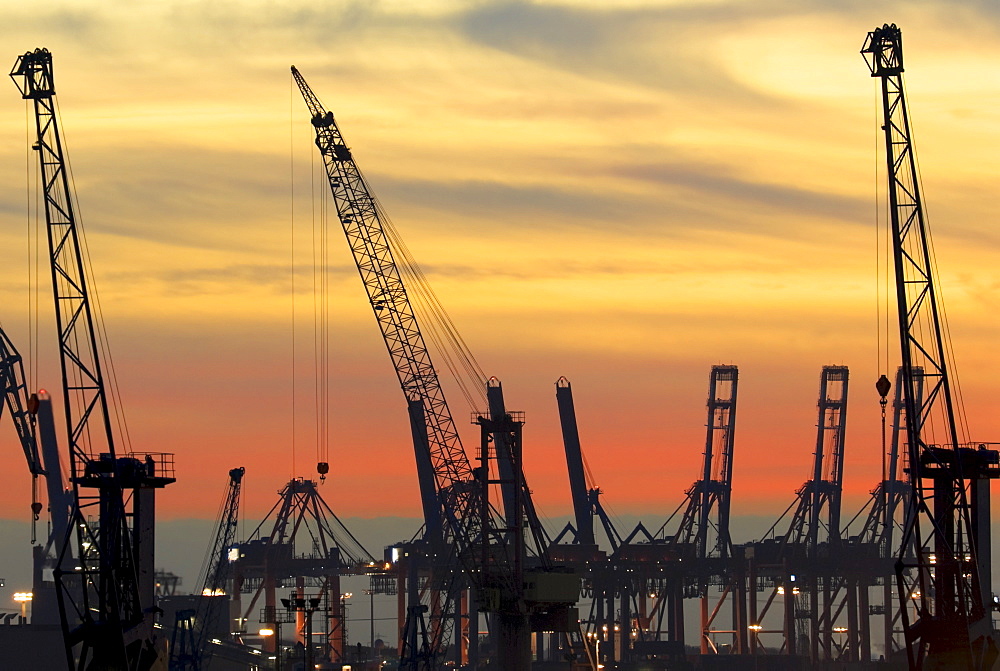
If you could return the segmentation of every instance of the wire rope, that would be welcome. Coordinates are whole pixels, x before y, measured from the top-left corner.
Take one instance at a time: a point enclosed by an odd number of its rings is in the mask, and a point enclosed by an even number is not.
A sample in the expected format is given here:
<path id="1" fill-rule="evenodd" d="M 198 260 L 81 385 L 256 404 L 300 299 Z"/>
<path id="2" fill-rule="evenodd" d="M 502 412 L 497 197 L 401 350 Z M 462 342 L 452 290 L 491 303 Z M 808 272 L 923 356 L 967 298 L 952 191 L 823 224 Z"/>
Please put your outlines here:
<path id="1" fill-rule="evenodd" d="M 295 134 L 294 95 L 296 87 L 294 77 L 289 76 L 289 183 L 290 195 L 289 216 L 290 260 L 291 314 L 291 345 L 290 349 L 291 367 L 291 393 L 290 404 L 291 416 L 290 447 L 291 471 L 288 479 L 294 478 L 295 468 L 295 453 L 298 439 L 297 428 L 297 415 L 298 411 L 296 389 L 297 372 L 296 275 L 296 245 L 295 226 L 296 222 L 295 199 Z"/>
<path id="2" fill-rule="evenodd" d="M 87 297 L 93 308 L 91 314 L 98 351 L 92 352 L 95 364 L 99 365 L 102 359 L 108 369 L 105 377 L 105 410 L 112 414 L 108 419 L 110 425 L 112 419 L 116 425 L 126 453 L 132 453 L 131 439 L 122 400 L 114 359 L 111 352 L 109 335 L 106 328 L 100 296 L 96 283 L 86 230 L 81 212 L 71 160 L 68 140 L 63 136 L 65 168 L 68 175 L 70 207 L 75 208 L 75 224 L 83 266 L 79 270 L 85 282 L 89 279 Z M 54 112 L 57 118 L 57 123 L 62 127 L 61 109 L 58 100 L 55 100 Z M 78 337 L 78 331 L 74 330 L 74 337 Z M 79 349 L 79 341 L 73 344 Z M 89 434 L 90 428 L 89 422 L 86 427 Z M 108 436 L 109 441 L 113 441 L 113 436 Z"/>

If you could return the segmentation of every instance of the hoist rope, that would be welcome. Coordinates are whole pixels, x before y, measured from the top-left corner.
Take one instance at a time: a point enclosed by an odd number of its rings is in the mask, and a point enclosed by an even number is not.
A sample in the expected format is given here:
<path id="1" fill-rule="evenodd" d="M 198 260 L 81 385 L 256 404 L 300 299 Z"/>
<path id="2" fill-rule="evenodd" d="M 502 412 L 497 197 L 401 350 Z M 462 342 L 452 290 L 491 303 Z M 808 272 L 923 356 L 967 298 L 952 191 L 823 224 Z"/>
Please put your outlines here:
<path id="1" fill-rule="evenodd" d="M 394 254 L 398 268 L 405 281 L 410 299 L 425 334 L 432 343 L 459 387 L 471 410 L 480 410 L 485 407 L 486 399 L 485 385 L 487 378 L 455 324 L 435 293 L 424 271 L 413 255 L 390 218 L 385 212 L 377 198 L 373 197 L 375 206 Z"/>
<path id="2" fill-rule="evenodd" d="M 291 368 L 291 378 L 290 409 L 291 413 L 290 450 L 290 468 L 289 479 L 295 478 L 295 462 L 297 439 L 296 367 L 297 352 L 296 343 L 297 334 L 296 321 L 296 286 L 295 189 L 295 142 L 294 133 L 295 125 L 294 102 L 296 85 L 293 78 L 290 78 L 289 99 L 289 209 L 290 264 L 291 308 L 291 344 L 290 348 Z"/>
<path id="3" fill-rule="evenodd" d="M 67 204 L 75 210 L 74 220 L 83 266 L 79 270 L 88 286 L 87 298 L 91 305 L 91 318 L 98 351 L 92 353 L 95 365 L 100 365 L 102 360 L 106 367 L 106 375 L 102 375 L 104 386 L 106 411 L 112 415 L 108 417 L 109 424 L 113 422 L 117 426 L 124 452 L 132 452 L 131 440 L 123 405 L 115 365 L 110 346 L 110 340 L 106 329 L 100 297 L 96 284 L 88 242 L 76 188 L 74 173 L 70 159 L 69 142 L 62 136 L 63 153 L 69 186 L 69 197 L 72 202 Z M 56 115 L 58 126 L 62 128 L 61 111 L 58 101 L 54 98 L 55 103 L 53 111 Z M 74 346 L 79 347 L 78 341 Z M 86 429 L 90 429 L 89 422 Z"/>
<path id="4" fill-rule="evenodd" d="M 958 443 L 966 443 L 969 439 L 968 417 L 965 409 L 954 351 L 941 278 L 937 262 L 928 208 L 926 204 L 922 203 L 923 222 L 927 247 L 927 262 L 930 272 L 930 279 L 936 288 L 935 292 L 942 347 L 940 365 L 947 370 L 952 397 L 952 408 Z M 922 173 L 913 138 L 915 134 L 911 117 L 910 128 L 911 150 L 913 154 L 916 185 L 924 193 Z M 922 327 L 931 328 L 933 324 L 923 324 Z M 950 436 L 945 436 L 945 440 L 950 440 Z M 942 429 L 948 431 L 947 426 Z"/>

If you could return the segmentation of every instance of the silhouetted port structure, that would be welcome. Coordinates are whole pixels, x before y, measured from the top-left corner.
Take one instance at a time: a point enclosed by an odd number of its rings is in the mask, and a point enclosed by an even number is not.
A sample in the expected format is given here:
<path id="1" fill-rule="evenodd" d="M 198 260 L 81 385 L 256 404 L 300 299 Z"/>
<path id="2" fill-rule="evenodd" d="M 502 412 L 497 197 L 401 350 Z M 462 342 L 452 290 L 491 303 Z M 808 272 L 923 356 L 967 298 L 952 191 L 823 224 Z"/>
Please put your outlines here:
<path id="1" fill-rule="evenodd" d="M 729 528 L 735 443 L 738 373 L 736 366 L 714 366 L 710 380 L 706 445 L 701 473 L 676 511 L 653 532 L 643 523 L 624 536 L 604 510 L 600 489 L 587 479 L 570 383 L 563 377 L 555 384 L 573 506 L 573 520 L 551 541 L 538 522 L 520 463 L 520 421 L 505 410 L 499 384 L 491 377 L 485 386 L 489 412 L 476 416 L 483 435 L 478 469 L 472 467 L 458 438 L 394 252 L 406 257 L 333 118 L 293 67 L 293 75 L 307 104 L 338 212 L 408 405 L 425 518 L 424 534 L 404 548 L 408 560 L 407 619 L 401 639 L 401 668 L 438 668 L 447 658 L 453 666 L 495 665 L 516 670 L 530 667 L 529 640 L 534 637 L 535 658 L 546 664 L 565 656 L 582 668 L 602 666 L 680 668 L 688 661 L 689 602 L 698 602 L 698 653 L 705 661 L 726 651 L 731 658 L 783 658 L 788 664 L 869 663 L 877 646 L 885 657 L 918 670 L 962 663 L 971 668 L 988 668 L 997 654 L 988 613 L 988 482 L 998 474 L 998 453 L 982 444 L 973 450 L 958 443 L 943 342 L 914 168 L 901 78 L 902 56 L 898 28 L 886 26 L 870 33 L 863 50 L 874 76 L 881 77 L 901 347 L 890 453 L 869 504 L 845 523 L 842 508 L 849 372 L 846 366 L 826 366 L 821 370 L 816 439 L 811 472 L 788 508 L 760 541 L 735 545 Z M 590 612 L 581 613 L 578 627 L 532 621 L 532 614 L 570 602 L 562 599 L 542 607 L 525 594 L 529 565 L 548 576 L 579 575 Z M 482 657 L 467 635 L 486 613 L 496 650 Z M 934 445 L 920 433 L 929 416 L 940 409 L 950 430 Z M 599 518 L 611 552 L 599 548 L 593 518 Z M 876 387 L 885 409 L 890 385 L 885 375 Z M 500 492 L 499 500 L 490 500 L 490 484 Z"/>
<path id="2" fill-rule="evenodd" d="M 990 444 L 960 440 L 950 362 L 924 216 L 904 91 L 901 32 L 894 24 L 870 31 L 861 52 L 880 85 L 900 356 L 892 383 L 886 373 L 875 385 L 882 415 L 882 473 L 865 505 L 851 516 L 843 508 L 850 372 L 844 364 L 821 367 L 814 444 L 808 477 L 761 539 L 736 543 L 731 532 L 740 370 L 730 363 L 710 367 L 701 468 L 674 510 L 626 532 L 604 506 L 603 492 L 588 470 L 570 380 L 561 376 L 554 384 L 573 514 L 561 532 L 551 538 L 537 514 L 523 469 L 525 415 L 508 409 L 500 379 L 485 376 L 375 197 L 333 117 L 294 67 L 291 73 L 305 102 L 335 207 L 405 400 L 424 525 L 410 540 L 389 547 L 380 559 L 363 547 L 335 514 L 313 479 L 289 479 L 266 517 L 247 538 L 237 538 L 244 468 L 232 468 L 197 594 L 177 600 L 175 586 L 154 595 L 154 491 L 174 481 L 171 455 L 124 453 L 116 447 L 101 360 L 55 110 L 51 54 L 42 48 L 19 57 L 10 76 L 33 106 L 59 344 L 72 493 L 63 488 L 50 396 L 28 393 L 21 356 L 6 333 L 0 330 L 0 382 L 33 481 L 45 477 L 52 533 L 34 550 L 39 622 L 59 614 L 68 668 L 143 671 L 169 663 L 170 671 L 201 671 L 216 661 L 248 668 L 282 668 L 282 625 L 291 625 L 307 669 L 351 664 L 342 577 L 367 577 L 370 593 L 397 600 L 398 668 L 410 671 L 449 669 L 789 669 L 824 668 L 992 669 L 999 653 L 992 618 L 989 482 L 1000 476 L 1000 453 Z M 451 350 L 442 356 L 469 402 L 479 441 L 469 458 L 426 342 Z M 158 607 L 173 600 L 168 639 L 154 628 Z M 318 463 L 321 479 L 342 477 L 326 462 Z M 32 515 L 38 520 L 43 508 L 33 485 Z M 364 669 L 383 668 L 372 657 Z"/>
<path id="3" fill-rule="evenodd" d="M 69 447 L 72 506 L 65 537 L 52 540 L 58 547 L 53 573 L 68 666 L 72 669 L 105 668 L 145 670 L 157 661 L 157 636 L 154 630 L 154 548 L 155 490 L 174 482 L 172 455 L 138 456 L 119 451 L 112 425 L 112 407 L 102 368 L 102 359 L 78 232 L 75 209 L 56 112 L 52 54 L 45 49 L 37 49 L 19 56 L 10 74 L 24 99 L 32 103 L 36 132 L 32 147 L 37 157 L 44 208 L 61 369 L 61 393 Z"/>

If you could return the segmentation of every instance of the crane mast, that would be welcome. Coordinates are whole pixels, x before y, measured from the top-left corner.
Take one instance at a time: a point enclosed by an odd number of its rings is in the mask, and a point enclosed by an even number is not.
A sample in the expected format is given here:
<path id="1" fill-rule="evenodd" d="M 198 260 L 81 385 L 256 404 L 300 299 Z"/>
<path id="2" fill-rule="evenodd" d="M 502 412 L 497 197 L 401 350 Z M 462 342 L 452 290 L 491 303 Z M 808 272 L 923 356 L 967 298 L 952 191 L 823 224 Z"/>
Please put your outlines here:
<path id="1" fill-rule="evenodd" d="M 808 653 L 813 664 L 821 662 L 821 655 L 832 650 L 836 571 L 835 563 L 831 560 L 841 549 L 841 505 L 849 372 L 846 366 L 823 366 L 819 389 L 816 445 L 810 479 L 797 490 L 796 498 L 765 535 L 766 540 L 753 544 L 758 572 L 771 575 L 775 585 L 759 613 L 755 602 L 750 604 L 750 619 L 760 624 L 778 601 L 775 596 L 784 595 L 782 629 L 784 637 L 783 652 L 792 656 L 804 652 L 799 645 L 801 621 L 808 620 Z M 783 535 L 777 536 L 778 528 L 790 511 L 791 517 Z M 796 605 L 797 599 L 805 600 L 802 608 Z M 808 614 L 804 619 L 798 614 L 799 610 Z M 759 644 L 754 636 L 753 649 Z"/>
<path id="2" fill-rule="evenodd" d="M 727 586 L 727 594 L 735 579 L 728 568 L 733 554 L 733 547 L 729 528 L 734 454 L 739 371 L 736 365 L 716 365 L 711 368 L 707 404 L 706 438 L 700 477 L 686 492 L 686 500 L 653 535 L 667 545 L 684 564 L 686 573 L 682 579 L 664 585 L 654 603 L 654 612 L 667 611 L 670 632 L 674 640 L 682 640 L 684 596 L 697 596 L 701 603 L 701 626 L 700 647 L 703 654 L 708 652 L 713 617 L 708 617 L 709 587 L 714 578 Z M 681 508 L 683 512 L 672 533 L 667 533 Z M 713 611 L 718 614 L 718 604 Z"/>
<path id="3" fill-rule="evenodd" d="M 948 668 L 989 669 L 998 654 L 984 597 L 987 570 L 977 556 L 981 543 L 989 544 L 989 534 L 983 534 L 982 518 L 988 519 L 988 480 L 998 477 L 998 454 L 994 450 L 966 448 L 959 441 L 939 305 L 902 78 L 904 69 L 901 32 L 895 24 L 886 24 L 868 33 L 862 51 L 872 77 L 880 79 L 886 166 L 902 372 L 901 380 L 912 493 L 896 564 L 897 588 L 910 669 Z M 923 395 L 917 393 L 917 367 L 922 368 Z"/>
<path id="4" fill-rule="evenodd" d="M 146 463 L 116 451 L 72 196 L 57 118 L 51 52 L 41 48 L 19 56 L 10 74 L 24 98 L 33 102 L 36 132 L 33 148 L 37 153 L 42 187 L 60 357 L 63 397 L 74 498 L 73 522 L 79 558 L 77 570 L 63 570 L 59 564 L 54 574 L 69 668 L 146 669 L 155 662 L 153 623 L 152 490 L 174 481 L 172 477 L 154 477 L 148 455 Z M 70 554 L 68 537 L 59 552 L 62 557 Z M 133 537 L 133 525 L 141 527 L 141 533 Z"/>

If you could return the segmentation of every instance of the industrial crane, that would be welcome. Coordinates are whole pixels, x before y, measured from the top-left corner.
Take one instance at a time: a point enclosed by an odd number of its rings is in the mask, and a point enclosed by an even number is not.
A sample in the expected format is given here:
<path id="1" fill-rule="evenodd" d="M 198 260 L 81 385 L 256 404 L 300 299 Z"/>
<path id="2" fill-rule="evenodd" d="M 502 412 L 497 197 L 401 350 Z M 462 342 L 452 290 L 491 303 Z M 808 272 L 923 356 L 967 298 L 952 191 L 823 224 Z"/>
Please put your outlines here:
<path id="1" fill-rule="evenodd" d="M 437 519 L 436 509 L 442 512 L 440 536 L 430 536 L 432 542 L 455 547 L 461 557 L 468 557 L 472 540 L 481 538 L 480 491 L 456 428 L 393 252 L 392 245 L 383 224 L 381 210 L 343 138 L 331 112 L 326 110 L 293 65 L 292 74 L 309 109 L 318 147 L 323 158 L 336 209 L 407 403 L 417 460 L 422 499 L 428 521 Z M 415 632 L 414 618 L 422 619 L 422 609 L 411 603 L 407 627 Z M 434 479 L 426 477 L 428 465 Z M 430 653 L 425 652 L 420 655 L 426 659 Z"/>
<path id="2" fill-rule="evenodd" d="M 799 636 L 796 630 L 797 608 L 807 612 L 809 623 L 809 654 L 814 664 L 819 662 L 822 650 L 830 651 L 833 637 L 831 577 L 836 574 L 835 566 L 841 542 L 841 504 L 849 374 L 847 366 L 824 366 L 821 373 L 818 407 L 817 434 L 811 478 L 800 487 L 793 502 L 765 535 L 765 540 L 753 546 L 755 571 L 771 578 L 775 585 L 763 607 L 758 612 L 754 585 L 750 586 L 749 618 L 753 626 L 761 626 L 777 596 L 783 596 L 783 616 L 784 652 L 790 656 L 803 653 L 798 647 Z M 778 526 L 790 511 L 792 515 L 784 534 L 776 536 Z M 755 651 L 759 645 L 756 634 L 750 648 Z"/>
<path id="3" fill-rule="evenodd" d="M 729 531 L 729 523 L 732 482 L 732 466 L 735 432 L 738 377 L 738 368 L 734 365 L 717 365 L 712 367 L 707 405 L 708 409 L 707 431 L 701 478 L 688 489 L 682 517 L 673 533 L 666 535 L 671 521 L 665 522 L 655 536 L 669 538 L 671 544 L 685 549 L 684 558 L 702 562 L 711 557 L 726 559 L 732 555 L 732 543 Z M 711 517 L 715 512 L 715 522 Z"/>
<path id="4" fill-rule="evenodd" d="M 732 481 L 738 389 L 738 368 L 734 365 L 714 365 L 711 370 L 707 405 L 708 409 L 706 439 L 701 476 L 687 491 L 687 497 L 681 521 L 671 535 L 665 536 L 671 520 L 667 520 L 655 536 L 667 539 L 670 545 L 678 550 L 678 555 L 701 573 L 695 577 L 696 594 L 702 603 L 702 615 L 700 645 L 703 654 L 707 653 L 711 643 L 710 628 L 719 608 L 715 608 L 710 618 L 708 607 L 708 587 L 713 576 L 728 586 L 732 577 L 723 567 L 729 565 L 733 550 L 729 526 L 731 505 Z M 679 594 L 676 608 L 682 608 L 680 598 Z"/>
<path id="5" fill-rule="evenodd" d="M 70 571 L 57 564 L 55 577 L 67 662 L 70 669 L 118 669 L 138 671 L 155 664 L 153 534 L 154 490 L 174 481 L 171 462 L 161 456 L 159 465 L 151 454 L 144 461 L 116 450 L 74 208 L 56 112 L 51 52 L 38 48 L 19 56 L 10 74 L 23 98 L 33 103 L 36 132 L 34 142 L 41 178 L 62 377 L 62 388 L 74 499 L 72 522 L 76 543 L 76 566 Z M 60 548 L 61 558 L 71 554 L 68 536 Z"/>
<path id="6" fill-rule="evenodd" d="M 206 665 L 206 635 L 218 615 L 220 605 L 229 605 L 225 598 L 227 582 L 231 573 L 232 560 L 228 553 L 235 543 L 239 519 L 239 509 L 242 480 L 246 470 L 242 467 L 229 470 L 229 481 L 220 516 L 207 557 L 207 567 L 201 587 L 197 610 L 178 611 L 173 640 L 180 642 L 171 647 L 169 667 L 171 671 L 201 671 Z"/>
<path id="7" fill-rule="evenodd" d="M 547 550 L 551 543 L 538 517 L 525 479 L 507 441 L 508 432 L 500 430 L 492 436 L 493 448 L 496 457 L 505 514 L 505 522 L 508 528 L 518 528 L 526 526 L 530 535 L 535 556 L 544 561 Z M 486 392 L 491 422 L 498 426 L 505 426 L 510 420 L 510 414 L 506 408 L 501 382 L 495 377 L 490 377 L 486 384 Z M 515 497 L 520 498 L 520 503 L 516 502 Z"/>
<path id="8" fill-rule="evenodd" d="M 501 641 L 498 646 L 499 662 L 504 669 L 518 669 L 530 666 L 529 611 L 521 579 L 523 536 L 520 520 L 524 519 L 528 492 L 519 461 L 512 452 L 519 447 L 520 422 L 511 412 L 477 417 L 485 447 L 499 433 L 507 435 L 499 452 L 480 451 L 480 467 L 472 468 L 460 440 L 395 257 L 387 219 L 357 165 L 334 118 L 293 65 L 291 71 L 311 115 L 317 146 L 323 159 L 335 206 L 407 403 L 419 472 L 433 472 L 433 477 L 420 477 L 421 493 L 426 515 L 428 507 L 435 506 L 441 511 L 440 540 L 431 537 L 436 549 L 452 551 L 463 573 L 480 593 L 479 606 L 495 613 Z M 411 603 L 401 667 L 415 668 L 433 665 L 437 642 L 430 643 L 432 649 L 414 650 L 425 607 Z M 488 503 L 488 485 L 499 484 L 507 500 L 506 519 Z M 503 472 L 498 481 L 488 478 L 488 459 L 495 458 Z M 453 581 L 443 589 L 448 599 L 457 598 Z M 443 626 L 434 627 L 436 640 L 452 621 L 445 617 Z M 449 566 L 442 573 L 454 574 Z"/>
<path id="9" fill-rule="evenodd" d="M 45 543 L 33 546 L 33 621 L 37 624 L 57 624 L 59 620 L 57 613 L 56 595 L 44 578 L 47 569 L 54 569 L 57 562 L 52 552 L 58 550 L 67 535 L 71 500 L 64 486 L 56 439 L 50 398 L 45 390 L 28 395 L 23 368 L 23 361 L 9 337 L 0 328 L 0 382 L 4 389 L 4 403 L 0 405 L 0 414 L 6 405 L 13 421 L 32 477 L 32 543 L 36 542 L 35 525 L 43 508 L 37 497 L 37 483 L 39 475 L 45 479 L 51 527 Z M 71 558 L 65 557 L 64 564 Z"/>
<path id="10" fill-rule="evenodd" d="M 36 422 L 33 410 L 37 408 L 38 398 L 34 395 L 28 397 L 22 358 L 5 332 L 0 327 L 0 383 L 3 387 L 4 401 L 0 406 L 0 415 L 6 406 L 13 422 L 32 477 L 32 502 L 31 507 L 33 520 L 37 520 L 42 509 L 42 505 L 37 499 L 37 478 L 46 474 L 39 456 L 36 438 Z"/>
<path id="11" fill-rule="evenodd" d="M 600 519 L 612 551 L 616 551 L 623 540 L 600 500 L 601 490 L 588 484 L 584 464 L 571 385 L 565 377 L 560 377 L 555 384 L 557 404 L 567 464 L 570 488 L 574 511 L 575 526 L 569 523 L 550 545 L 550 554 L 557 552 L 564 558 L 569 551 L 575 559 L 598 558 L 598 553 L 593 520 L 595 515 Z M 570 533 L 574 541 L 572 546 L 560 545 L 561 540 Z M 575 554 L 571 548 L 576 548 Z"/>
<path id="12" fill-rule="evenodd" d="M 711 368 L 707 402 L 706 436 L 700 478 L 687 489 L 685 499 L 653 534 L 640 523 L 626 539 L 615 558 L 619 560 L 633 559 L 644 571 L 648 562 L 642 558 L 643 553 L 655 551 L 657 567 L 646 579 L 644 584 L 632 586 L 628 589 L 636 597 L 640 620 L 649 625 L 641 627 L 634 647 L 659 645 L 665 617 L 668 640 L 682 650 L 684 639 L 684 598 L 697 597 L 701 602 L 701 650 L 706 655 L 712 645 L 712 626 L 725 597 L 735 596 L 730 568 L 733 549 L 729 528 L 738 390 L 738 367 L 734 365 L 716 365 Z M 713 582 L 724 585 L 723 597 L 710 614 L 708 588 Z M 623 623 L 628 621 L 630 605 L 623 595 L 621 608 Z M 651 594 L 654 603 L 646 616 L 645 600 Z M 741 627 L 735 626 L 725 633 L 736 632 L 739 650 Z M 628 637 L 622 636 L 623 654 L 627 654 Z M 649 545 L 631 543 L 636 538 L 643 538 Z"/>
<path id="13" fill-rule="evenodd" d="M 902 391 L 905 408 L 905 430 L 911 486 L 906 522 L 897 554 L 896 583 L 910 670 L 937 668 L 988 669 L 999 655 L 987 605 L 989 585 L 989 483 L 1000 475 L 1000 454 L 995 450 L 960 444 L 940 304 L 922 201 L 903 82 L 904 69 L 901 30 L 894 24 L 886 24 L 868 33 L 861 51 L 872 76 L 880 81 L 884 140 L 902 375 Z M 923 395 L 918 395 L 916 368 L 922 368 Z"/>

